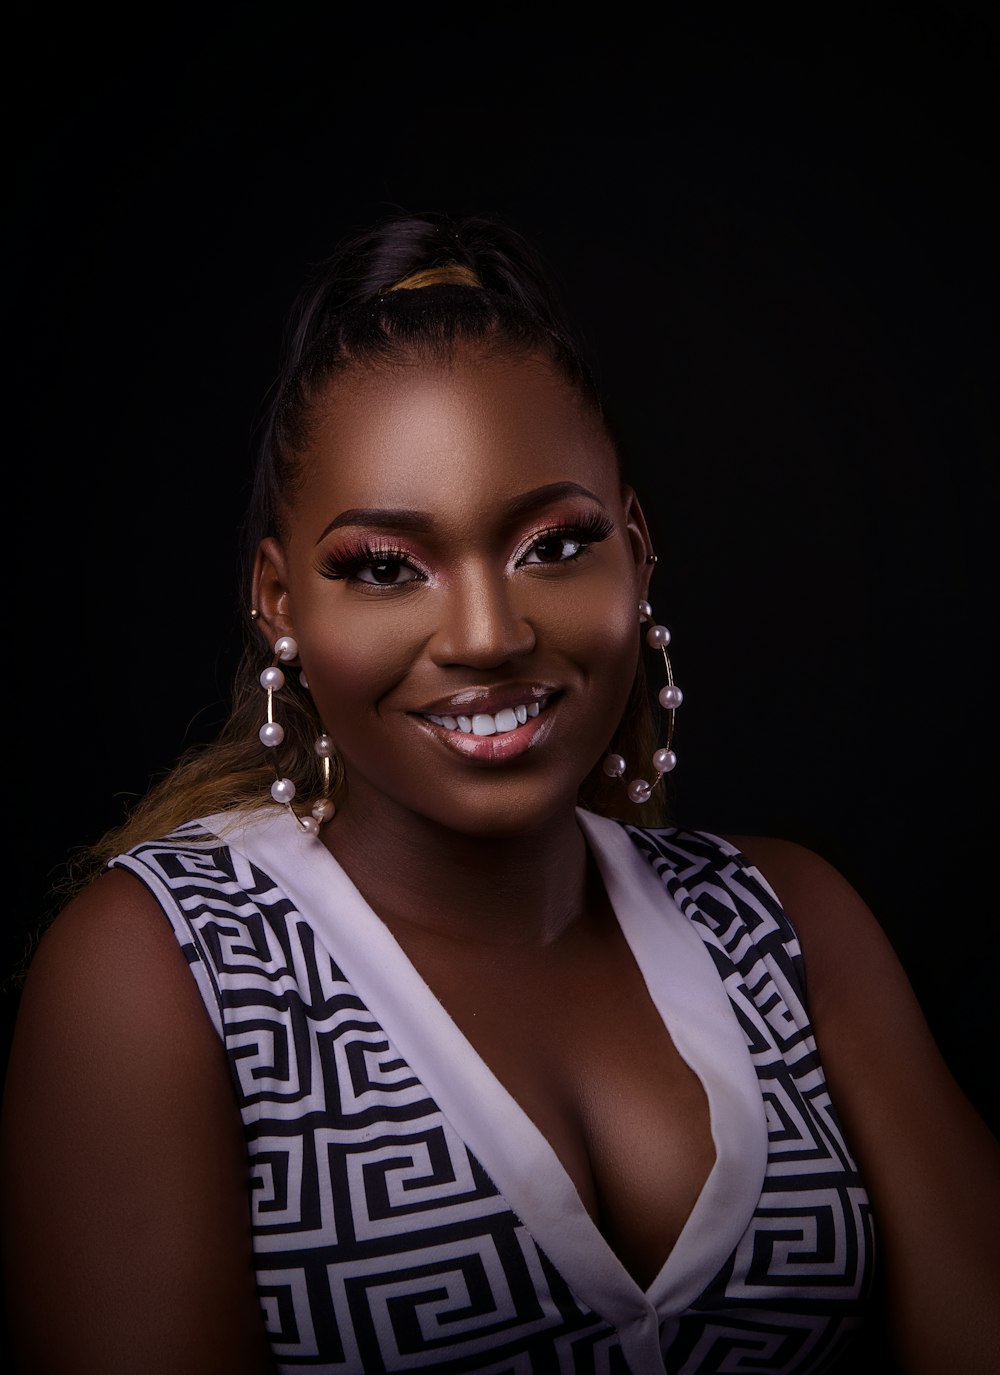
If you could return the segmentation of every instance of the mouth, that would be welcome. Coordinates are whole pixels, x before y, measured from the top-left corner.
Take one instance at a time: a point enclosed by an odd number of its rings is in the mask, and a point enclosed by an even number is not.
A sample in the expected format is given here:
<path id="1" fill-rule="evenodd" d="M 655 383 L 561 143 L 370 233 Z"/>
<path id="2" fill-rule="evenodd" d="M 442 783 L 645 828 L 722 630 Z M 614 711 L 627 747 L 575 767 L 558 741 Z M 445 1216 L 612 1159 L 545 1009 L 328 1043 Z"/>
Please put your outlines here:
<path id="1" fill-rule="evenodd" d="M 515 703 L 493 712 L 416 713 L 417 720 L 427 723 L 430 733 L 448 747 L 470 760 L 485 764 L 506 763 L 540 744 L 551 728 L 552 708 L 558 697 L 557 693 Z"/>
<path id="2" fill-rule="evenodd" d="M 514 731 L 539 715 L 548 704 L 549 698 L 542 699 L 507 707 L 495 713 L 478 712 L 472 715 L 440 715 L 424 713 L 422 718 L 447 730 L 483 738 Z"/>

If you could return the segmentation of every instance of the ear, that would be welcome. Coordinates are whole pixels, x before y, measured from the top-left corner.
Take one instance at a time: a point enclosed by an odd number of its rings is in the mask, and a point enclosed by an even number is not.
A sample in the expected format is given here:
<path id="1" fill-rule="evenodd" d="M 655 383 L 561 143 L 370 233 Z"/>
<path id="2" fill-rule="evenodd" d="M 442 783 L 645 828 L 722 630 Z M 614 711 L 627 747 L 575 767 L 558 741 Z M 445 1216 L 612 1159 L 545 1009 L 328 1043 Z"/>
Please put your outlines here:
<path id="1" fill-rule="evenodd" d="M 255 558 L 252 580 L 252 605 L 259 613 L 256 622 L 270 649 L 282 635 L 294 636 L 294 628 L 290 614 L 290 594 L 288 588 L 287 563 L 282 547 L 275 537 L 268 537 L 260 542 Z"/>
<path id="2" fill-rule="evenodd" d="M 622 497 L 626 521 L 626 528 L 635 564 L 641 600 L 647 598 L 655 560 L 651 540 L 641 506 L 633 489 L 628 485 L 622 487 Z"/>

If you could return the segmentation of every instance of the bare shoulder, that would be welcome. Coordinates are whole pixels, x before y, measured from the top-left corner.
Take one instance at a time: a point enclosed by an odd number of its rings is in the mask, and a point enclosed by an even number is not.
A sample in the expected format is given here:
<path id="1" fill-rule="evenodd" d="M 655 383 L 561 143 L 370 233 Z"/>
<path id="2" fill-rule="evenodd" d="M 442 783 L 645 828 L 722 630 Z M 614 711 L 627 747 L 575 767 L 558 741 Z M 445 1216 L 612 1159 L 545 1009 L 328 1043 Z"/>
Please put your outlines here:
<path id="1" fill-rule="evenodd" d="M 818 853 L 796 842 L 772 836 L 727 835 L 723 838 L 738 849 L 765 878 L 784 904 L 803 910 L 806 922 L 817 907 L 842 907 L 863 921 L 863 913 L 871 914 L 856 891 L 838 869 Z"/>
<path id="2" fill-rule="evenodd" d="M 223 1050 L 181 948 L 161 907 L 146 886 L 128 870 L 114 869 L 100 875 L 56 916 L 37 946 L 27 972 L 15 1025 L 5 1098 L 5 1117 L 9 1133 L 36 1117 L 39 1131 L 56 1105 L 87 1118 L 102 1114 L 113 1119 L 142 1107 L 149 1120 L 165 1111 L 156 1087 L 184 1081 L 226 1088 Z"/>
<path id="3" fill-rule="evenodd" d="M 15 1341 L 24 1369 L 69 1370 L 117 1375 L 140 1368 L 152 1375 L 177 1371 L 266 1370 L 269 1364 L 252 1278 L 247 1208 L 245 1147 L 225 1050 L 169 922 L 151 892 L 129 871 L 112 870 L 95 880 L 59 914 L 41 939 L 28 969 L 15 1027 L 3 1104 L 3 1242 Z"/>
<path id="4" fill-rule="evenodd" d="M 799 935 L 804 962 L 809 1013 L 832 1098 L 875 1205 L 897 1352 L 907 1375 L 934 1375 L 945 1368 L 986 1375 L 1000 1368 L 1000 1323 L 995 1298 L 1000 1279 L 994 1235 L 1000 1208 L 1000 1148 L 946 1066 L 904 970 L 875 915 L 845 877 L 821 856 L 795 843 L 769 837 L 727 836 L 770 885 Z"/>
<path id="5" fill-rule="evenodd" d="M 155 1036 L 158 1023 L 169 1021 L 173 1036 L 183 1035 L 187 1026 L 199 1031 L 208 1020 L 185 957 L 158 902 L 141 881 L 126 869 L 112 869 L 96 878 L 58 914 L 42 936 L 30 962 L 22 994 L 16 1031 L 19 1038 L 33 1033 L 50 1035 L 78 1020 L 78 1035 L 104 1037 L 115 1027 L 124 1034 Z"/>
<path id="6" fill-rule="evenodd" d="M 164 1112 L 155 1087 L 185 1078 L 220 1084 L 224 1064 L 221 1046 L 182 951 L 157 900 L 134 874 L 117 868 L 99 876 L 58 914 L 38 943 L 27 972 L 15 1026 L 5 1095 L 4 1114 L 8 1141 L 31 1122 L 33 1131 L 44 1132 L 53 1112 L 70 1110 L 84 1120 L 104 1113 L 106 1121 L 141 1107 L 149 1116 Z"/>
<path id="7" fill-rule="evenodd" d="M 724 838 L 740 850 L 774 891 L 800 939 L 805 960 L 813 1017 L 822 1022 L 843 1016 L 855 1019 L 855 1009 L 878 987 L 881 999 L 893 995 L 904 1000 L 917 1012 L 909 982 L 889 940 L 873 912 L 847 878 L 823 856 L 796 842 L 769 836 L 728 835 Z"/>
<path id="8" fill-rule="evenodd" d="M 53 977 L 69 962 L 79 975 L 82 959 L 86 968 L 96 973 L 110 961 L 135 964 L 137 971 L 151 972 L 146 962 L 149 956 L 159 951 L 167 972 L 184 968 L 184 961 L 163 911 L 153 895 L 137 876 L 126 869 L 113 868 L 98 876 L 63 908 L 42 936 L 30 965 L 28 981 L 40 982 L 42 970 L 46 979 Z M 178 958 L 170 958 L 176 950 Z"/>

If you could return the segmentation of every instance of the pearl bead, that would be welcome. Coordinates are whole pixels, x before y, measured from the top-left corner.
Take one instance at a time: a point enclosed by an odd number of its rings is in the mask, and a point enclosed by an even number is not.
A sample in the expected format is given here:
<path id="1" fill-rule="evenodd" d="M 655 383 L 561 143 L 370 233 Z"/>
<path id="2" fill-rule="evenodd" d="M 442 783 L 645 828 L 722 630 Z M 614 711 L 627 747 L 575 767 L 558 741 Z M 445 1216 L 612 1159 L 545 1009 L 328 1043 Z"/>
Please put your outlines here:
<path id="1" fill-rule="evenodd" d="M 283 688 L 285 684 L 285 676 L 282 670 L 276 666 L 271 666 L 263 670 L 260 675 L 259 680 L 262 687 L 273 691 L 277 691 Z"/>
<path id="2" fill-rule="evenodd" d="M 649 601 L 641 600 L 638 604 L 638 610 L 640 618 L 643 621 L 652 619 L 652 609 Z"/>
<path id="3" fill-rule="evenodd" d="M 328 758 L 332 756 L 334 752 L 334 745 L 332 739 L 329 735 L 324 733 L 318 736 L 314 742 L 314 751 L 318 756 Z"/>
<path id="4" fill-rule="evenodd" d="M 671 635 L 669 629 L 662 625 L 653 625 L 648 630 L 646 634 L 646 641 L 649 646 L 654 649 L 666 649 L 671 640 Z"/>
<path id="5" fill-rule="evenodd" d="M 299 672 L 299 681 L 301 685 L 305 690 L 309 689 L 307 677 L 304 670 Z"/>
<path id="6" fill-rule="evenodd" d="M 274 801 L 280 804 L 288 804 L 293 800 L 296 790 L 294 782 L 287 778 L 276 779 L 271 788 L 271 795 Z"/>
<path id="7" fill-rule="evenodd" d="M 293 637 L 287 636 L 282 636 L 275 643 L 274 648 L 274 652 L 280 660 L 287 662 L 295 658 L 298 654 L 298 646 L 296 641 Z"/>
<path id="8" fill-rule="evenodd" d="M 683 700 L 683 695 L 680 689 L 675 685 L 669 685 L 660 690 L 658 697 L 660 705 L 665 709 L 675 709 L 680 706 Z"/>
<path id="9" fill-rule="evenodd" d="M 318 835 L 319 829 L 319 822 L 312 816 L 298 817 L 300 825 L 305 831 L 314 836 Z"/>
<path id="10" fill-rule="evenodd" d="M 603 762 L 602 768 L 605 775 L 610 778 L 622 777 L 627 767 L 625 759 L 621 755 L 615 754 L 609 754 Z"/>
<path id="11" fill-rule="evenodd" d="M 314 818 L 319 822 L 323 822 L 332 818 L 336 809 L 334 803 L 328 799 L 321 799 L 313 805 L 311 811 Z"/>
<path id="12" fill-rule="evenodd" d="M 640 804 L 648 801 L 652 791 L 651 786 L 645 779 L 635 779 L 628 786 L 628 794 L 633 803 Z"/>
<path id="13" fill-rule="evenodd" d="M 261 726 L 259 732 L 259 738 L 264 745 L 270 748 L 280 745 L 284 738 L 284 729 L 278 722 L 268 721 Z"/>
<path id="14" fill-rule="evenodd" d="M 663 774 L 672 771 L 676 765 L 677 761 L 676 755 L 672 749 L 662 748 L 655 752 L 652 761 L 656 770 L 659 774 Z"/>

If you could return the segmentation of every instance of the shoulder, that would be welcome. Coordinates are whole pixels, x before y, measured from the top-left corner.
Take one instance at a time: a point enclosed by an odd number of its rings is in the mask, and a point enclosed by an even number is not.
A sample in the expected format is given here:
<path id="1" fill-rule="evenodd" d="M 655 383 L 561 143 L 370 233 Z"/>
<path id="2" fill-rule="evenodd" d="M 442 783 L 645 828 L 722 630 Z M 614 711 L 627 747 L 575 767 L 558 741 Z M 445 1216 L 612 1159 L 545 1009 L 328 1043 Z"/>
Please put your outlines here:
<path id="1" fill-rule="evenodd" d="M 763 933 L 757 929 L 765 916 L 769 927 L 783 927 L 785 937 L 791 939 L 797 934 L 786 920 L 786 913 L 771 879 L 775 872 L 791 862 L 793 857 L 780 854 L 783 842 L 773 841 L 774 853 L 769 852 L 770 844 L 757 848 L 751 838 L 677 827 L 643 828 L 619 822 L 679 904 L 708 918 L 720 903 L 739 912 L 759 938 Z M 802 850 L 803 876 L 810 852 Z M 784 881 L 780 886 L 787 891 L 790 885 Z"/>
<path id="2" fill-rule="evenodd" d="M 137 876 L 125 869 L 110 869 L 96 878 L 63 908 L 43 933 L 29 963 L 21 995 L 16 1027 L 17 1039 L 34 1047 L 34 1054 L 69 1037 L 107 1048 L 141 1040 L 149 1045 L 166 1033 L 174 1046 L 189 1036 L 199 1042 L 209 1022 L 185 955 L 157 899 Z"/>
<path id="3" fill-rule="evenodd" d="M 155 898 L 132 873 L 112 869 L 96 878 L 58 914 L 42 937 L 27 970 L 16 1019 L 5 1094 L 7 1132 L 43 1139 L 50 1130 L 57 1135 L 59 1117 L 74 1121 L 76 1133 L 118 1131 L 126 1138 L 155 1123 L 157 1135 L 167 1140 L 176 1129 L 181 1097 L 198 1098 L 204 1112 L 223 1089 L 222 1103 L 233 1103 L 224 1051 L 181 947 Z"/>
<path id="4" fill-rule="evenodd" d="M 188 1316 L 180 1365 L 191 1371 L 230 1368 L 218 1345 L 257 1349 L 259 1321 L 248 1285 L 244 1143 L 226 1056 L 178 941 L 152 893 L 127 870 L 112 870 L 98 877 L 59 913 L 37 945 L 22 989 L 5 1084 L 2 1127 L 4 1250 L 19 1334 L 38 1369 L 132 1371 L 138 1362 L 149 1372 L 164 1371 L 179 1348 L 175 1314 L 183 1309 Z M 232 1369 L 264 1369 L 262 1362 L 233 1356 Z"/>
<path id="5" fill-rule="evenodd" d="M 774 893 L 801 935 L 817 939 L 816 928 L 828 929 L 831 923 L 848 924 L 859 929 L 876 926 L 874 915 L 855 888 L 837 868 L 820 854 L 796 842 L 771 836 L 728 835 L 722 838 L 760 877 Z"/>
<path id="6" fill-rule="evenodd" d="M 899 1016 L 916 1024 L 921 1021 L 908 978 L 876 916 L 848 879 L 822 855 L 798 843 L 778 837 L 669 829 L 637 833 L 633 838 L 653 854 L 661 855 L 688 892 L 697 892 L 697 903 L 703 911 L 712 908 L 702 889 L 707 882 L 716 896 L 723 893 L 745 915 L 763 911 L 772 917 L 783 940 L 793 938 L 801 954 L 810 1018 L 821 1039 L 832 1049 L 882 1033 L 872 1009 L 896 1009 Z"/>
<path id="7" fill-rule="evenodd" d="M 727 834 L 719 838 L 745 858 L 777 892 L 780 888 L 788 895 L 808 894 L 812 896 L 822 895 L 830 899 L 857 897 L 855 890 L 838 870 L 820 854 L 796 842 L 773 836 Z"/>
<path id="8" fill-rule="evenodd" d="M 809 985 L 811 1014 L 818 1023 L 856 1022 L 860 1011 L 874 997 L 913 1002 L 908 979 L 885 932 L 863 897 L 840 871 L 820 854 L 795 842 L 771 836 L 730 835 L 725 838 L 758 873 L 776 897 L 799 937 Z"/>
<path id="9" fill-rule="evenodd" d="M 903 1368 L 915 1375 L 945 1369 L 995 1371 L 1000 1345 L 995 1295 L 1000 1278 L 994 1232 L 1000 1197 L 1000 1152 L 996 1141 L 957 1084 L 937 1046 L 905 972 L 873 912 L 845 877 L 821 856 L 800 845 L 770 837 L 729 836 L 771 886 L 799 935 L 809 992 L 809 1006 L 827 1082 L 873 1200 L 885 1258 L 888 1302 Z"/>
<path id="10" fill-rule="evenodd" d="M 40 970 L 50 973 L 69 963 L 78 970 L 108 961 L 136 963 L 155 949 L 169 950 L 176 945 L 161 906 L 144 882 L 128 868 L 114 866 L 97 876 L 62 909 L 42 935 L 30 966 L 29 978 Z"/>

